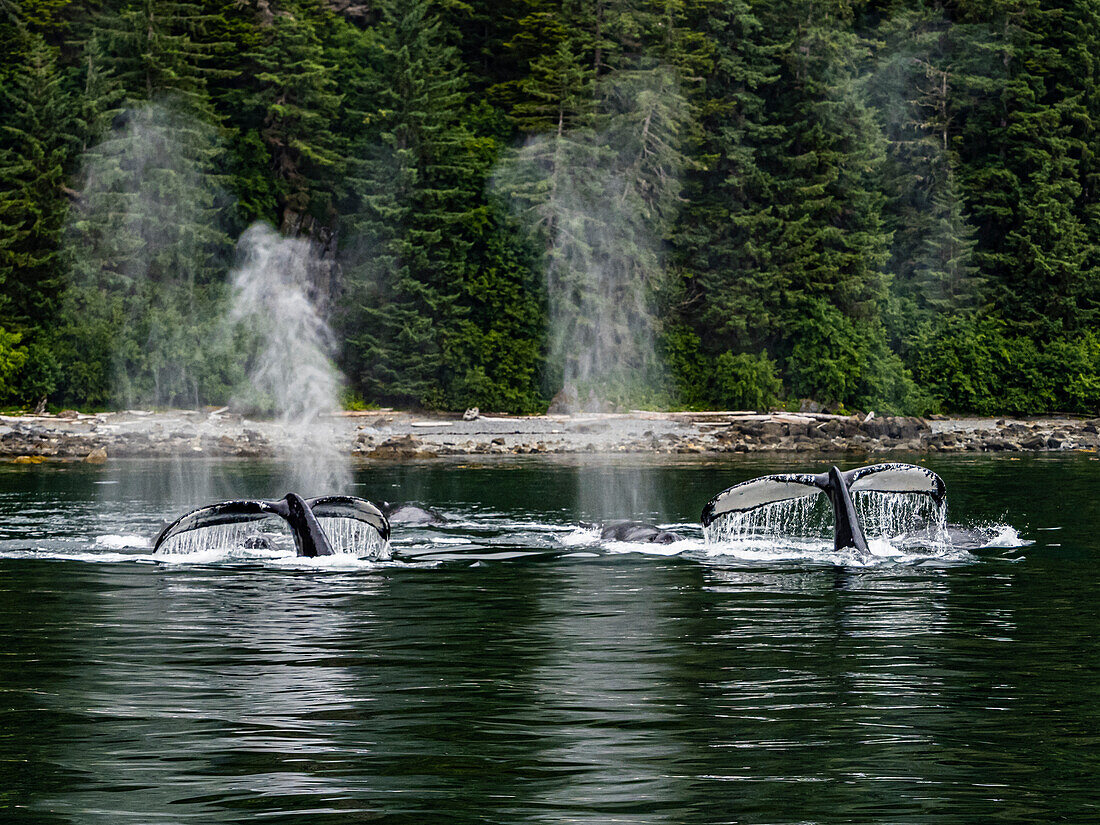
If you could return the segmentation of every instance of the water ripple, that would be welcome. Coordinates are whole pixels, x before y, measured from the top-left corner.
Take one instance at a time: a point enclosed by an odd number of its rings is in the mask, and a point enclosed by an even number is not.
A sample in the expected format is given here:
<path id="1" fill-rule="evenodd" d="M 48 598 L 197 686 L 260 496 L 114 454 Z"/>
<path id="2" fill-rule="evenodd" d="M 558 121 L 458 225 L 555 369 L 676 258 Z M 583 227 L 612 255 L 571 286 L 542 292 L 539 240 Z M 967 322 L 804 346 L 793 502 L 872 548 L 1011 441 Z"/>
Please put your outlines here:
<path id="1" fill-rule="evenodd" d="M 837 564 L 837 558 L 713 555 L 690 525 L 691 491 L 721 488 L 703 469 L 653 470 L 664 487 L 685 490 L 684 503 L 654 516 L 689 536 L 671 557 L 601 543 L 568 506 L 570 475 L 545 468 L 476 477 L 476 496 L 499 496 L 484 505 L 452 497 L 444 506 L 460 523 L 394 533 L 395 563 L 221 556 L 173 563 L 156 562 L 143 541 L 174 513 L 170 502 L 110 485 L 82 488 L 64 474 L 52 481 L 69 492 L 39 499 L 45 476 L 0 477 L 4 513 L 21 510 L 0 541 L 0 809 L 4 822 L 157 823 L 505 822 L 510 823 L 922 823 L 1092 821 L 1097 818 L 1100 647 L 1095 632 L 1097 545 L 1086 519 L 1063 510 L 1042 511 L 998 475 L 970 480 L 997 487 L 988 507 L 961 512 L 994 521 L 1005 508 L 1026 508 L 1037 524 L 1058 523 L 1060 549 L 1034 544 L 1025 563 L 999 564 L 1000 550 L 926 563 Z M 410 499 L 445 499 L 453 482 L 431 468 L 365 473 L 367 484 L 402 473 Z M 1094 487 L 1095 476 L 1061 463 L 1057 501 Z M 126 494 L 100 500 L 101 487 Z"/>

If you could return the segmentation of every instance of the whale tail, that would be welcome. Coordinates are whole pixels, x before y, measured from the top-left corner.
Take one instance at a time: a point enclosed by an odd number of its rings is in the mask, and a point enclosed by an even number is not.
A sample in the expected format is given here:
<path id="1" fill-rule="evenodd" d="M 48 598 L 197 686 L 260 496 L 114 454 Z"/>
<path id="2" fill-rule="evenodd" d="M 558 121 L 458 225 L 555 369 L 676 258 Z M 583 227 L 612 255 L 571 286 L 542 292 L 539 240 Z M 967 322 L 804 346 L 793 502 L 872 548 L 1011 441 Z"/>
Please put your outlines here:
<path id="1" fill-rule="evenodd" d="M 156 539 L 153 552 L 157 553 L 169 539 L 187 532 L 203 528 L 261 520 L 274 516 L 286 521 L 294 539 L 297 555 L 307 557 L 333 555 L 334 551 L 329 537 L 318 519 L 346 519 L 366 524 L 377 532 L 383 542 L 388 540 L 390 532 L 389 523 L 381 510 L 367 500 L 351 496 L 326 496 L 305 500 L 295 493 L 288 493 L 284 498 L 276 500 L 233 500 L 200 508 L 182 516 L 163 530 Z"/>
<path id="2" fill-rule="evenodd" d="M 852 493 L 865 491 L 928 495 L 939 505 L 945 497 L 945 486 L 940 476 L 925 468 L 905 463 L 883 463 L 841 472 L 836 466 L 822 474 L 783 474 L 761 477 L 732 486 L 715 496 L 704 508 L 700 517 L 705 528 L 721 516 L 745 512 L 770 504 L 825 493 L 834 507 L 834 547 L 838 550 L 849 547 L 867 551 L 867 546 L 852 498 Z"/>

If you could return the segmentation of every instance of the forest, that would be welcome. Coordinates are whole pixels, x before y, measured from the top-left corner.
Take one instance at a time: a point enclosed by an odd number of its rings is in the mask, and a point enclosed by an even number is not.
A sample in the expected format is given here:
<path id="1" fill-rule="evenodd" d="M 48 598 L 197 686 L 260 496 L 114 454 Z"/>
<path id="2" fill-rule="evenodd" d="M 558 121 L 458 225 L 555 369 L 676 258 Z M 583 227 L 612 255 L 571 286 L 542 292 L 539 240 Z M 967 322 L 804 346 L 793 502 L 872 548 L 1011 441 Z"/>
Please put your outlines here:
<path id="1" fill-rule="evenodd" d="M 1090 0 L 12 0 L 0 2 L 0 407 L 34 408 L 222 405 L 238 397 L 250 358 L 249 329 L 225 321 L 240 237 L 256 222 L 310 245 L 309 293 L 332 327 L 331 356 L 345 377 L 345 405 L 541 413 L 556 395 L 604 409 L 796 409 L 808 399 L 831 410 L 995 415 L 1100 412 L 1100 4 Z"/>

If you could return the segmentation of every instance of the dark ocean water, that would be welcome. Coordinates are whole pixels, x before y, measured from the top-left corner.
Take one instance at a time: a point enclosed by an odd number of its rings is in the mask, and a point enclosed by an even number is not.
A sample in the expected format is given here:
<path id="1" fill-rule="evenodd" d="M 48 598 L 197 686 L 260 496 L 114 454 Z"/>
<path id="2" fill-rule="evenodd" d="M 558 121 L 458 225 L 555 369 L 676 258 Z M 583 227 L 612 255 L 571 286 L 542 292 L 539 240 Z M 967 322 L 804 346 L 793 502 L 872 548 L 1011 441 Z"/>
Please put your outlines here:
<path id="1" fill-rule="evenodd" d="M 928 462 L 947 481 L 950 521 L 988 528 L 993 548 L 840 560 L 827 549 L 807 554 L 707 547 L 695 522 L 706 499 L 734 482 L 770 472 L 824 467 L 742 457 L 715 462 L 656 459 L 454 461 L 359 468 L 355 493 L 374 499 L 412 500 L 438 507 L 450 520 L 440 528 L 395 529 L 393 563 L 221 556 L 155 561 L 147 541 L 183 508 L 224 497 L 282 495 L 279 466 L 244 462 L 115 462 L 102 466 L 0 467 L 0 822 L 9 823 L 842 823 L 1098 822 L 1100 816 L 1100 462 L 1090 455 L 949 457 Z M 644 517 L 684 532 L 686 541 L 661 547 L 601 543 L 582 523 L 611 517 Z"/>

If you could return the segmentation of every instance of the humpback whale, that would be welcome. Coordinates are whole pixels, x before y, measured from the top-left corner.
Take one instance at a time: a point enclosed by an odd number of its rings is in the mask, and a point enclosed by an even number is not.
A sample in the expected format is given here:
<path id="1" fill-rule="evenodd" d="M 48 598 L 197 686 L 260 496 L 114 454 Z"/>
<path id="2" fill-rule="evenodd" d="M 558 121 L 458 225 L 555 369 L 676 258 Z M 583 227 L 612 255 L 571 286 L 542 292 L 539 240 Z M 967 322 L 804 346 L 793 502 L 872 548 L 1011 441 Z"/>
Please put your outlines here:
<path id="1" fill-rule="evenodd" d="M 869 550 L 852 497 L 852 492 L 867 491 L 928 495 L 938 504 L 942 503 L 946 492 L 942 479 L 932 471 L 915 465 L 900 463 L 884 463 L 843 471 L 834 466 L 826 472 L 817 474 L 781 474 L 762 477 L 734 485 L 715 496 L 703 509 L 700 520 L 705 528 L 722 515 L 744 512 L 769 504 L 824 493 L 828 496 L 834 512 L 834 549 L 839 550 L 849 547 L 864 551 Z"/>
<path id="2" fill-rule="evenodd" d="M 669 544 L 684 538 L 675 532 L 662 530 L 652 524 L 627 520 L 620 520 L 606 523 L 601 526 L 600 539 L 605 540 L 640 542 L 663 544 Z"/>
<path id="3" fill-rule="evenodd" d="M 284 519 L 290 528 L 298 556 L 311 557 L 334 555 L 334 551 L 327 535 L 319 522 L 318 518 L 343 518 L 365 523 L 377 531 L 383 541 L 388 540 L 390 529 L 388 520 L 380 509 L 367 500 L 351 496 L 338 495 L 324 496 L 307 500 L 292 492 L 277 500 L 234 500 L 206 506 L 185 514 L 166 527 L 157 537 L 152 552 L 156 553 L 169 538 L 195 529 L 259 520 L 274 516 Z M 246 539 L 246 546 L 261 547 L 267 542 L 261 537 Z"/>
<path id="4" fill-rule="evenodd" d="M 414 504 L 383 501 L 380 507 L 390 524 L 419 526 L 444 524 L 446 520 L 440 513 L 430 508 L 425 508 Z"/>

